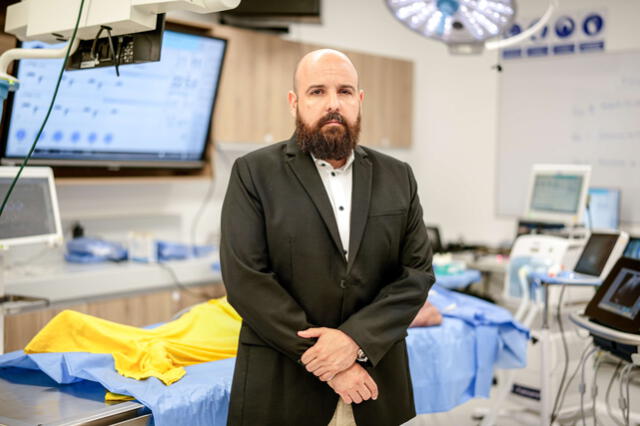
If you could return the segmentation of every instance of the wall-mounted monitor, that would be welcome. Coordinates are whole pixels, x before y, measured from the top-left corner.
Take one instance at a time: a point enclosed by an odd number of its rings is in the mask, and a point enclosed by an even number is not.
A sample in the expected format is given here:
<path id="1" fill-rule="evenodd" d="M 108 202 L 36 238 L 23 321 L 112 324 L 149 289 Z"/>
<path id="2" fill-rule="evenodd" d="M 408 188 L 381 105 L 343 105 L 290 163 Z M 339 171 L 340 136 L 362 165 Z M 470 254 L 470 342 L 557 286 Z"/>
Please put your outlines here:
<path id="1" fill-rule="evenodd" d="M 166 30 L 163 35 L 161 61 L 121 66 L 118 78 L 113 67 L 84 70 L 65 71 L 53 111 L 36 147 L 30 164 L 68 166 L 103 166 L 111 168 L 130 167 L 197 168 L 204 166 L 206 150 L 210 135 L 212 115 L 218 89 L 226 46 L 226 40 L 206 36 Z M 2 164 L 18 164 L 27 153 L 45 116 L 63 60 L 21 60 L 17 72 L 21 88 L 10 97 L 3 123 Z M 23 42 L 22 47 L 33 48 L 57 47 L 38 42 Z"/>
<path id="2" fill-rule="evenodd" d="M 546 165 L 538 164 L 533 166 L 532 170 L 525 214 L 525 219 L 567 224 L 572 225 L 577 224 L 582 217 L 586 204 L 587 191 L 589 184 L 591 167 L 586 165 Z"/>

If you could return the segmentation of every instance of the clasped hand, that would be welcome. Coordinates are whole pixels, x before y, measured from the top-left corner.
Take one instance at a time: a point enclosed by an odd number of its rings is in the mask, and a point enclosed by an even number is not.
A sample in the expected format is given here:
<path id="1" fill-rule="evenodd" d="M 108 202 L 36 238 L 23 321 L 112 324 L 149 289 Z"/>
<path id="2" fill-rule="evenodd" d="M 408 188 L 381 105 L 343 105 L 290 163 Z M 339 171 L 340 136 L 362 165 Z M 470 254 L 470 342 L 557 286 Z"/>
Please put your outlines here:
<path id="1" fill-rule="evenodd" d="M 317 342 L 302 355 L 301 360 L 309 372 L 311 372 L 321 380 L 326 382 L 332 379 L 340 372 L 345 370 L 355 362 L 357 356 L 358 346 L 354 340 L 344 332 L 336 329 L 322 327 L 320 328 L 311 328 L 298 332 L 298 336 L 306 338 L 317 338 Z"/>
<path id="2" fill-rule="evenodd" d="M 329 386 L 341 397 L 344 403 L 349 404 L 354 403 L 358 404 L 363 401 L 371 399 L 376 400 L 378 397 L 378 390 L 377 385 L 367 371 L 359 363 L 354 363 L 350 368 L 336 375 L 333 379 L 328 382 Z"/>
<path id="3" fill-rule="evenodd" d="M 345 403 L 360 403 L 365 400 L 377 399 L 378 391 L 376 383 L 362 366 L 355 362 L 357 356 L 358 346 L 352 338 L 340 330 L 322 327 L 320 328 L 312 328 L 298 332 L 299 337 L 310 338 L 318 338 L 317 342 L 302 355 L 301 360 L 307 370 L 315 375 L 321 380 L 327 382 L 332 389 L 339 395 Z"/>

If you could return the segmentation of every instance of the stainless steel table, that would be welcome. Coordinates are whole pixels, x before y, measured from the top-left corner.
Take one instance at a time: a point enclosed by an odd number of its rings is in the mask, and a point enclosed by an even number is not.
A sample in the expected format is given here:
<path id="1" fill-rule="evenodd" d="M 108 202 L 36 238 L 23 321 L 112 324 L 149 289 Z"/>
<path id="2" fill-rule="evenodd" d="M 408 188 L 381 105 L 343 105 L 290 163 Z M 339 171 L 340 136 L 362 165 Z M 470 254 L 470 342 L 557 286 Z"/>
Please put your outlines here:
<path id="1" fill-rule="evenodd" d="M 110 404 L 104 403 L 105 389 L 98 383 L 86 381 L 63 385 L 58 384 L 39 371 L 13 368 L 0 368 L 0 425 L 18 426 L 35 425 L 57 426 L 68 425 L 90 425 L 94 426 L 111 425 L 125 425 L 130 426 L 149 425 L 151 418 L 151 412 L 139 402 L 131 401 Z"/>

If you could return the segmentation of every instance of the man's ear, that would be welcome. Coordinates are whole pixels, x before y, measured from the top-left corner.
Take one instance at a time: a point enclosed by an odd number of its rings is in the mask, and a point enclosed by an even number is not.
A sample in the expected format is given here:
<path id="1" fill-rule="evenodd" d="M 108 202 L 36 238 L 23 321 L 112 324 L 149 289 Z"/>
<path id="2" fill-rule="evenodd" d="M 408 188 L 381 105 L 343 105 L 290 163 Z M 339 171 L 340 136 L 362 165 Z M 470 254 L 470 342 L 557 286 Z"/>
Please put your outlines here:
<path id="1" fill-rule="evenodd" d="M 289 91 L 288 94 L 288 101 L 291 115 L 295 118 L 296 117 L 297 105 L 298 101 L 297 96 L 293 91 Z"/>

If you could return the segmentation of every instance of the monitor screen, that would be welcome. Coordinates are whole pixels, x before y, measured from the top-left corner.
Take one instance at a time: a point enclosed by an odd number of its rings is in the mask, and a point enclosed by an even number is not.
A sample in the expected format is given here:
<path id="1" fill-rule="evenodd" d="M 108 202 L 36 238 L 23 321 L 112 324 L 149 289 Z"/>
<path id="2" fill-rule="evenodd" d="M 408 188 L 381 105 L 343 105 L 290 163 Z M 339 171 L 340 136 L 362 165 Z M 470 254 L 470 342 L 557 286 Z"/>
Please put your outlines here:
<path id="1" fill-rule="evenodd" d="M 17 183 L 0 218 L 0 243 L 4 240 L 55 234 L 57 232 L 54 206 L 48 178 L 44 177 L 22 177 Z M 0 195 L 3 199 L 8 190 L 13 178 L 0 176 Z"/>
<path id="2" fill-rule="evenodd" d="M 535 178 L 530 207 L 530 210 L 553 213 L 568 214 L 577 214 L 579 210 L 580 206 L 581 191 L 584 177 L 580 175 L 550 174 L 537 174 Z"/>
<path id="3" fill-rule="evenodd" d="M 598 188 L 590 187 L 588 192 L 589 198 L 588 209 L 585 213 L 585 217 L 584 222 L 594 229 L 616 229 L 619 227 L 620 215 L 620 200 L 621 194 L 620 190 L 608 188 Z"/>
<path id="4" fill-rule="evenodd" d="M 208 140 L 212 115 L 226 44 L 226 40 L 168 30 L 164 32 L 160 62 L 120 66 L 120 78 L 112 67 L 83 70 L 65 71 L 54 108 L 34 153 L 34 164 L 69 165 L 103 165 L 177 167 L 198 167 L 202 165 Z M 15 93 L 10 108 L 9 126 L 5 126 L 3 158 L 16 161 L 26 155 L 43 120 L 55 86 L 62 60 L 21 60 L 17 73 L 21 89 Z M 57 47 L 38 42 L 26 42 L 21 46 L 29 48 Z"/>
<path id="5" fill-rule="evenodd" d="M 627 245 L 623 254 L 623 257 L 626 257 L 640 260 L 640 237 L 631 237 Z"/>
<path id="6" fill-rule="evenodd" d="M 621 268 L 617 275 L 605 294 L 599 302 L 598 307 L 608 311 L 633 320 L 640 311 L 640 271 L 625 268 Z"/>
<path id="7" fill-rule="evenodd" d="M 575 267 L 575 272 L 595 276 L 599 276 L 602 272 L 614 248 L 619 237 L 617 233 L 611 234 L 601 234 L 593 233 L 589 238 Z"/>

